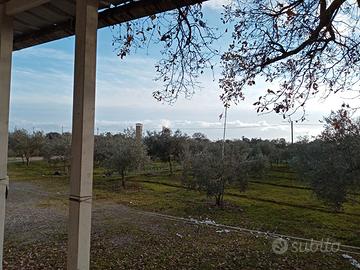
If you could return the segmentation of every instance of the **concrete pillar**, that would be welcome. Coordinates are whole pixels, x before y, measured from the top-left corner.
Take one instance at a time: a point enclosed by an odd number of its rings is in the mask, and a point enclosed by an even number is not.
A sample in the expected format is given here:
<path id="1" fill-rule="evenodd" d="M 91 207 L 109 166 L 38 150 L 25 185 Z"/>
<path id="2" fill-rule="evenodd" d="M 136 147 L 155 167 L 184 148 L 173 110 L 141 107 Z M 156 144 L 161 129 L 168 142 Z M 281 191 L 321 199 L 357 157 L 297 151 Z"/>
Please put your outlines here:
<path id="1" fill-rule="evenodd" d="M 5 6 L 0 4 L 0 270 L 2 270 L 3 262 L 4 225 L 5 223 L 5 211 L 6 195 L 9 183 L 7 175 L 8 142 L 9 116 L 10 89 L 11 83 L 11 68 L 13 44 L 13 27 L 12 18 L 11 18 L 5 14 Z"/>
<path id="2" fill-rule="evenodd" d="M 76 36 L 75 59 L 74 95 L 73 114 L 72 143 L 72 153 L 70 185 L 69 234 L 68 261 L 67 270 L 86 270 L 90 268 L 90 247 L 91 225 L 92 190 L 93 180 L 93 169 L 94 135 L 95 101 L 96 73 L 96 57 L 97 37 L 98 15 L 98 0 L 76 0 Z"/>
<path id="3" fill-rule="evenodd" d="M 143 129 L 143 124 L 139 123 L 136 123 L 136 140 L 137 142 L 141 142 L 142 141 Z"/>

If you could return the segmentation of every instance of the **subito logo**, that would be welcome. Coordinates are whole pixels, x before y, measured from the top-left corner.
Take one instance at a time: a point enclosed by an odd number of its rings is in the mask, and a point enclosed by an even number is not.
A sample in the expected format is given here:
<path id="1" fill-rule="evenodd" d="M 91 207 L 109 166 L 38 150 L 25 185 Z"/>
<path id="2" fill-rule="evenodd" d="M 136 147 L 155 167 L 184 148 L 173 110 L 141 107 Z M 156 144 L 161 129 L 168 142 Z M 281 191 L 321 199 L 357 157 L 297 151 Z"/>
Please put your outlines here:
<path id="1" fill-rule="evenodd" d="M 280 238 L 278 238 L 274 240 L 272 244 L 272 249 L 274 253 L 279 255 L 283 254 L 287 252 L 289 246 L 288 245 L 288 241 L 284 239 Z"/>

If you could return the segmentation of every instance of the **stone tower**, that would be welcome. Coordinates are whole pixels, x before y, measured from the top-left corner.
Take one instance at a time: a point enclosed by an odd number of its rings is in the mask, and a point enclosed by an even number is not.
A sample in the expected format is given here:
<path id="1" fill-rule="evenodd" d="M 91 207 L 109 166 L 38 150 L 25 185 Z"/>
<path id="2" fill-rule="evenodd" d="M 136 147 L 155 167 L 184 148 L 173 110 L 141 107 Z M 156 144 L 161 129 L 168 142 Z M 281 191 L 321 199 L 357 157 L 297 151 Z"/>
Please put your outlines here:
<path id="1" fill-rule="evenodd" d="M 142 141 L 143 129 L 143 124 L 140 123 L 136 123 L 136 141 L 140 142 Z"/>

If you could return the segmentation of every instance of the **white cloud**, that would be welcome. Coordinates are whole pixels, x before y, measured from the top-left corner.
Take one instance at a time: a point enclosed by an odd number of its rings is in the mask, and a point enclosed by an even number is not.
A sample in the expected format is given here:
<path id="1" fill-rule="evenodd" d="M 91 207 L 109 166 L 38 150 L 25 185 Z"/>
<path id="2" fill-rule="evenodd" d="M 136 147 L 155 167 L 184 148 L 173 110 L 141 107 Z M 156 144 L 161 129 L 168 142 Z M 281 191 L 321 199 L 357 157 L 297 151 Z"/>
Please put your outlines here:
<path id="1" fill-rule="evenodd" d="M 210 0 L 203 3 L 204 7 L 210 7 L 208 8 L 219 10 L 217 9 L 222 9 L 224 5 L 230 4 L 229 3 L 233 0 Z"/>
<path id="2" fill-rule="evenodd" d="M 14 56 L 18 58 L 22 58 L 31 59 L 33 62 L 35 58 L 36 59 L 42 58 L 56 60 L 61 61 L 72 62 L 74 61 L 74 57 L 73 53 L 69 53 L 62 50 L 44 47 L 32 47 L 30 48 L 18 51 L 14 53 Z"/>

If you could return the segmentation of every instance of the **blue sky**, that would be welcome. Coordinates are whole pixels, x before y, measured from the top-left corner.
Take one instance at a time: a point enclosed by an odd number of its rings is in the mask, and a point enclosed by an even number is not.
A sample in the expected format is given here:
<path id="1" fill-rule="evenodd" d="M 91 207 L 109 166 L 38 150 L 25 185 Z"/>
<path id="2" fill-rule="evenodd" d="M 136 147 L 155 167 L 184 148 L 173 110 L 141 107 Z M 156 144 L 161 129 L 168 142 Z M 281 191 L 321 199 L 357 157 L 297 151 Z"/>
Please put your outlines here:
<path id="1" fill-rule="evenodd" d="M 96 119 L 96 127 L 102 132 L 118 132 L 129 126 L 134 126 L 136 122 L 143 122 L 145 129 L 155 129 L 160 130 L 163 125 L 174 129 L 178 128 L 189 134 L 199 131 L 204 133 L 213 139 L 221 138 L 222 132 L 219 117 L 223 110 L 219 97 L 220 91 L 218 87 L 219 72 L 220 68 L 216 69 L 215 80 L 210 74 L 206 74 L 200 79 L 202 89 L 195 94 L 191 100 L 181 98 L 173 105 L 159 103 L 152 96 L 152 92 L 160 87 L 154 80 L 156 75 L 154 66 L 159 57 L 159 52 L 156 46 L 148 52 L 140 50 L 122 60 L 116 56 L 116 51 L 112 44 L 112 33 L 110 29 L 99 30 L 98 49 Z M 70 131 L 72 114 L 73 68 L 74 38 L 68 38 L 14 53 L 10 121 L 10 128 L 24 128 L 30 130 L 56 131 L 60 132 L 63 126 L 65 131 Z M 230 108 L 229 113 L 228 138 L 252 137 L 273 138 L 283 137 L 289 140 L 290 132 L 289 125 L 277 114 L 257 115 L 253 103 L 266 87 L 261 83 L 248 92 L 246 100 L 238 105 Z M 312 100 L 308 107 L 306 124 L 295 125 L 295 136 L 316 135 L 322 128 L 319 121 L 333 109 L 338 109 L 342 101 L 337 97 L 333 97 L 324 102 L 320 100 Z M 221 0 L 213 0 L 203 9 L 210 23 L 215 26 L 220 25 Z M 225 50 L 228 39 L 223 39 L 221 45 Z"/>

